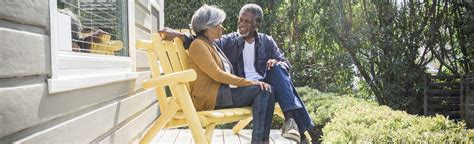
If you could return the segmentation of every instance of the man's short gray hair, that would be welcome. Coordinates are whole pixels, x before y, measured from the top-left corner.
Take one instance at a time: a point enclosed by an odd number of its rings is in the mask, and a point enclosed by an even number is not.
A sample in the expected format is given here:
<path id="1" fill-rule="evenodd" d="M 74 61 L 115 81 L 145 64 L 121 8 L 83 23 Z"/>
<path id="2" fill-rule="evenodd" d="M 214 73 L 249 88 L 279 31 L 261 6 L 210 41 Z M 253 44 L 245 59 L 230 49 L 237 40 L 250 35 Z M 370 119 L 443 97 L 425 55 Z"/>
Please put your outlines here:
<path id="1" fill-rule="evenodd" d="M 247 4 L 245 5 L 241 8 L 241 9 L 239 13 L 239 15 L 240 17 L 243 13 L 248 12 L 249 12 L 255 15 L 255 17 L 256 21 L 260 23 L 263 19 L 263 12 L 260 6 L 256 4 Z"/>
<path id="2" fill-rule="evenodd" d="M 220 9 L 215 6 L 203 5 L 197 10 L 195 12 L 192 17 L 191 24 L 191 26 L 194 32 L 198 33 L 211 27 L 216 26 L 223 22 L 225 20 L 226 16 L 225 12 L 221 9 Z"/>

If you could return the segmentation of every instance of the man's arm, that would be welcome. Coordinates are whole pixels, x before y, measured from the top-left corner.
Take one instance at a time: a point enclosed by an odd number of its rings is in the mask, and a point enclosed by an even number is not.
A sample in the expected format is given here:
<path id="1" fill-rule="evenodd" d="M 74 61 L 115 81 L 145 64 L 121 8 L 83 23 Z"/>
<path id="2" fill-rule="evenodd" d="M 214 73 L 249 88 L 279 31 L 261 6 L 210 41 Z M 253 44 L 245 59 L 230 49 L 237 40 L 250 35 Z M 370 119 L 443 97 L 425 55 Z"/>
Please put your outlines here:
<path id="1" fill-rule="evenodd" d="M 159 32 L 164 40 L 172 40 L 177 37 L 181 39 L 183 41 L 183 45 L 185 49 L 188 49 L 193 41 L 197 38 L 196 36 L 186 33 L 179 32 L 173 29 L 167 27 L 163 28 L 165 29 L 159 30 Z M 216 44 L 221 48 L 225 48 L 229 47 L 227 45 L 231 38 L 229 36 L 225 36 L 225 35 L 215 41 Z"/>
<path id="2" fill-rule="evenodd" d="M 204 41 L 200 40 L 197 40 L 197 41 L 193 43 L 191 47 L 188 51 L 189 55 L 189 57 L 200 70 L 207 75 L 212 79 L 220 83 L 229 84 L 239 86 L 243 86 L 258 85 L 252 81 L 244 79 L 245 78 L 238 77 L 230 73 L 228 73 L 221 69 L 213 58 L 212 54 L 211 53 L 208 49 Z"/>
<path id="3" fill-rule="evenodd" d="M 214 41 L 217 46 L 218 44 L 218 47 L 224 50 L 225 49 L 230 48 L 230 42 L 231 42 L 233 38 L 232 38 L 231 34 L 225 34 L 227 35 L 223 35 L 218 39 L 217 39 Z"/>
<path id="4" fill-rule="evenodd" d="M 268 36 L 267 47 L 269 47 L 271 51 L 271 56 L 269 60 L 267 62 L 267 67 L 268 69 L 272 67 L 276 64 L 280 64 L 284 66 L 287 70 L 290 70 L 291 66 L 290 62 L 285 58 L 283 53 L 278 47 L 276 43 L 271 36 Z"/>
<path id="5" fill-rule="evenodd" d="M 192 42 L 195 38 L 196 37 L 190 34 L 179 32 L 173 29 L 166 27 L 163 29 L 159 30 L 159 32 L 164 40 L 172 40 L 177 37 L 179 38 L 183 41 L 183 45 L 185 49 L 188 49 L 190 46 Z"/>

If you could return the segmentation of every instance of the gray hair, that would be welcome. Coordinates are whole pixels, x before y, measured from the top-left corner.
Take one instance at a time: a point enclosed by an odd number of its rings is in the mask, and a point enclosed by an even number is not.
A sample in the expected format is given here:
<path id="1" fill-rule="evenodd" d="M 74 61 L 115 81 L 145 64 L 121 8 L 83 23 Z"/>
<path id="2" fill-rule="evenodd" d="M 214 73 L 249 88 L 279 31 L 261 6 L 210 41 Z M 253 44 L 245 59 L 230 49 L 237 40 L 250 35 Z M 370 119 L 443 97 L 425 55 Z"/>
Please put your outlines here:
<path id="1" fill-rule="evenodd" d="M 255 15 L 255 18 L 258 23 L 260 23 L 263 19 L 263 12 L 260 6 L 256 4 L 247 4 L 245 5 L 244 5 L 241 9 L 239 13 L 239 15 L 240 17 L 243 13 L 248 12 L 249 12 Z"/>
<path id="2" fill-rule="evenodd" d="M 216 26 L 223 22 L 225 20 L 226 16 L 225 12 L 221 9 L 220 9 L 215 6 L 203 5 L 197 10 L 195 12 L 192 17 L 191 24 L 192 30 L 196 33 L 198 33 L 211 27 Z"/>

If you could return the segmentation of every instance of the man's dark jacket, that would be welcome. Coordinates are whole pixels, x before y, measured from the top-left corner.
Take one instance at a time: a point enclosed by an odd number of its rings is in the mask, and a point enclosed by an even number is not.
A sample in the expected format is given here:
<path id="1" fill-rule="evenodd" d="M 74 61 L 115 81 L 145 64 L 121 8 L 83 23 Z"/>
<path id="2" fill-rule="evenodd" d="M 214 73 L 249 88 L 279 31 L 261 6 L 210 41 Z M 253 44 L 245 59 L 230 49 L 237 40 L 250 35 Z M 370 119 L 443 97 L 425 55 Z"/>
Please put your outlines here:
<path id="1" fill-rule="evenodd" d="M 269 59 L 274 59 L 278 61 L 283 62 L 286 69 L 289 70 L 290 66 L 289 61 L 285 58 L 283 53 L 280 50 L 271 36 L 264 34 L 260 33 L 256 33 L 255 40 L 255 58 L 254 65 L 257 71 L 261 76 L 265 76 L 266 68 L 266 64 Z M 243 58 L 243 51 L 245 44 L 245 39 L 236 32 L 222 36 L 222 37 L 214 42 L 223 50 L 223 51 L 229 60 L 232 64 L 234 71 L 235 75 L 241 77 L 245 77 Z M 193 39 L 195 38 L 189 35 L 185 35 L 185 47 L 189 47 Z"/>

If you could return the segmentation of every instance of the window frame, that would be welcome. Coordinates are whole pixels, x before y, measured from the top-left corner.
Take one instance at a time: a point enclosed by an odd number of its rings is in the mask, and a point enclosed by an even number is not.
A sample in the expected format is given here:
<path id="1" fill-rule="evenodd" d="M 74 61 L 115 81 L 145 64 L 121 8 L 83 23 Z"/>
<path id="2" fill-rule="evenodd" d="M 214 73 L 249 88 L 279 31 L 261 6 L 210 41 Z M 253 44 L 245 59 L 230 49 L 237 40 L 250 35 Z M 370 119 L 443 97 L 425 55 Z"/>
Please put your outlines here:
<path id="1" fill-rule="evenodd" d="M 126 25 L 128 28 L 128 47 L 129 57 L 119 56 L 101 55 L 97 54 L 74 52 L 60 51 L 64 48 L 59 47 L 60 38 L 58 33 L 60 30 L 58 23 L 58 15 L 57 0 L 49 0 L 50 20 L 50 45 L 51 49 L 50 62 L 51 69 L 50 75 L 47 80 L 49 93 L 51 94 L 75 90 L 92 87 L 109 84 L 117 82 L 133 80 L 139 76 L 136 71 L 135 40 L 135 32 L 133 31 L 135 28 L 134 0 L 123 0 L 126 5 L 127 11 L 126 17 L 128 16 Z"/>

